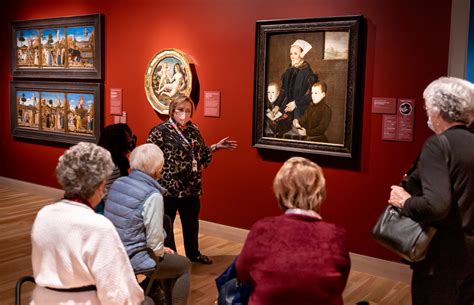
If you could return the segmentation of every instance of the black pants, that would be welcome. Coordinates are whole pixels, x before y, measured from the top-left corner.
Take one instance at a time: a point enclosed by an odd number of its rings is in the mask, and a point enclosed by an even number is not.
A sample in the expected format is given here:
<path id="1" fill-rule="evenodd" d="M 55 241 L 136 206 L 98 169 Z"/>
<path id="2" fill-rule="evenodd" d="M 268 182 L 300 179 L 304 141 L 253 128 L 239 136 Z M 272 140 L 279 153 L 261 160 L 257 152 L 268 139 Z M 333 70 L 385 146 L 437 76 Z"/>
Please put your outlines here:
<path id="1" fill-rule="evenodd" d="M 431 243 L 427 258 L 423 261 L 413 265 L 412 289 L 412 305 L 474 305 L 474 238 L 467 235 L 460 231 L 438 231 Z"/>
<path id="2" fill-rule="evenodd" d="M 164 202 L 165 214 L 170 217 L 172 226 L 173 226 L 177 211 L 179 212 L 182 225 L 183 238 L 186 257 L 192 259 L 200 255 L 198 242 L 199 224 L 200 200 L 199 196 L 193 196 L 189 197 L 178 198 L 174 197 L 164 197 Z M 176 246 L 174 238 L 174 234 L 168 234 L 172 236 L 165 241 L 165 245 L 176 251 Z"/>

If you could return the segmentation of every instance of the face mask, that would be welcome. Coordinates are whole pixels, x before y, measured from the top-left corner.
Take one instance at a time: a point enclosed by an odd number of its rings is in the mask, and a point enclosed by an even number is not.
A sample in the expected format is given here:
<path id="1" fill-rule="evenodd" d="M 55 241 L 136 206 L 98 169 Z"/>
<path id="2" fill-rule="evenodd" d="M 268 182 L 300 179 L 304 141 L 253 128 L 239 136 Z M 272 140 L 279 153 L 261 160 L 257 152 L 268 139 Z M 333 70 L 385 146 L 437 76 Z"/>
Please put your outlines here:
<path id="1" fill-rule="evenodd" d="M 435 132 L 432 121 L 430 116 L 428 116 L 427 126 L 434 132 Z"/>
<path id="2" fill-rule="evenodd" d="M 99 202 L 101 202 L 106 195 L 107 194 L 107 190 L 106 190 L 105 186 L 102 188 L 100 188 Z"/>
<path id="3" fill-rule="evenodd" d="M 190 117 L 190 115 L 185 112 L 175 111 L 174 116 L 175 121 L 176 121 L 181 125 L 183 125 L 187 123 Z"/>
<path id="4" fill-rule="evenodd" d="M 175 112 L 175 118 L 179 120 L 184 121 L 186 118 L 186 113 L 184 112 Z"/>

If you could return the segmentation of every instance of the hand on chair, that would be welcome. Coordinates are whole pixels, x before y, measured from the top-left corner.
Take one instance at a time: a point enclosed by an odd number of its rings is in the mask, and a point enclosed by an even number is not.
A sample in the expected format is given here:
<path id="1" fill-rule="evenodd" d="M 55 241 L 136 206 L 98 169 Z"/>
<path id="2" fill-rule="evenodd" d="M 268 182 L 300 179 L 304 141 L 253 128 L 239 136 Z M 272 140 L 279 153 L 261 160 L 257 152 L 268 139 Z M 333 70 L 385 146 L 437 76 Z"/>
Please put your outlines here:
<path id="1" fill-rule="evenodd" d="M 173 249 L 172 251 L 172 249 L 168 247 L 164 247 L 164 252 L 167 254 L 174 254 L 175 253 Z"/>

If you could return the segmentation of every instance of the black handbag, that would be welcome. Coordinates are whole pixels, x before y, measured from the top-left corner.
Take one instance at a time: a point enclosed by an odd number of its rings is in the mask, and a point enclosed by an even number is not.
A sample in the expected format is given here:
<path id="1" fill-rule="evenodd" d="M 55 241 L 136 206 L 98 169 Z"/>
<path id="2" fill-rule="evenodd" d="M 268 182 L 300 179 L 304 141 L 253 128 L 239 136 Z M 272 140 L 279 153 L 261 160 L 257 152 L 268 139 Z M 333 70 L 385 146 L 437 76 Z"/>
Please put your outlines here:
<path id="1" fill-rule="evenodd" d="M 400 210 L 396 207 L 389 205 L 379 218 L 372 231 L 373 238 L 383 246 L 394 252 L 403 258 L 411 262 L 417 262 L 422 260 L 425 258 L 431 241 L 436 232 L 435 227 L 425 226 L 401 214 Z"/>
<path id="2" fill-rule="evenodd" d="M 242 283 L 237 279 L 236 274 L 235 259 L 231 264 L 216 280 L 216 284 L 218 292 L 218 296 L 217 305 L 244 305 L 248 304 L 249 297 L 251 292 L 251 286 L 246 283 Z"/>
<path id="3" fill-rule="evenodd" d="M 436 228 L 419 223 L 406 216 L 402 215 L 399 208 L 389 205 L 384 211 L 373 228 L 372 233 L 373 238 L 382 245 L 410 262 L 417 262 L 422 260 L 426 257 L 430 243 L 436 232 Z M 416 166 L 417 160 L 409 172 L 402 181 L 401 186 L 412 195 L 420 196 L 421 190 L 421 181 L 417 187 L 417 183 L 412 181 L 417 179 L 410 180 L 411 174 L 416 175 Z M 449 164 L 449 143 L 444 133 L 438 136 L 444 148 L 444 153 L 445 161 Z"/>

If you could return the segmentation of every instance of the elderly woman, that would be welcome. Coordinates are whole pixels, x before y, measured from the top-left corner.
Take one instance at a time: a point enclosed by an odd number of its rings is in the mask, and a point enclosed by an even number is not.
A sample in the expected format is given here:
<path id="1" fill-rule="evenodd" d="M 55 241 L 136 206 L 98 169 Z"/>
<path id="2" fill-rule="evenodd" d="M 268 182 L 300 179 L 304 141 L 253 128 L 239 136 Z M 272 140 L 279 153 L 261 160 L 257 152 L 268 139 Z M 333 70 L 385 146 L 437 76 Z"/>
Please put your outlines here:
<path id="1" fill-rule="evenodd" d="M 200 201 L 202 169 L 211 163 L 212 154 L 221 149 L 227 149 L 231 150 L 237 147 L 237 143 L 227 137 L 210 146 L 206 145 L 197 125 L 191 122 L 191 118 L 194 112 L 194 103 L 189 97 L 180 96 L 169 105 L 170 119 L 156 126 L 150 131 L 147 141 L 160 147 L 164 153 L 165 163 L 163 169 L 163 174 L 159 180 L 168 191 L 164 198 L 165 214 L 171 218 L 173 224 L 178 210 L 179 211 L 182 228 L 186 256 L 193 262 L 205 264 L 212 264 L 212 259 L 200 253 L 198 241 Z M 169 246 L 176 251 L 176 247 L 173 238 Z"/>
<path id="2" fill-rule="evenodd" d="M 130 158 L 131 173 L 127 176 L 120 177 L 110 187 L 106 203 L 104 215 L 111 220 L 115 226 L 124 245 L 134 270 L 138 273 L 157 268 L 150 278 L 163 279 L 166 300 L 167 304 L 186 305 L 189 289 L 189 275 L 190 263 L 188 259 L 175 253 L 169 248 L 164 247 L 165 232 L 163 228 L 163 218 L 164 212 L 162 195 L 165 191 L 156 180 L 160 177 L 164 162 L 163 153 L 160 148 L 153 144 L 142 144 L 132 151 Z"/>
<path id="3" fill-rule="evenodd" d="M 144 294 L 137 282 L 126 252 L 112 223 L 102 216 L 95 213 L 94 208 L 100 201 L 103 195 L 106 181 L 114 166 L 108 151 L 94 144 L 81 142 L 67 150 L 60 158 L 55 172 L 59 183 L 65 190 L 64 199 L 40 209 L 33 225 L 32 232 L 32 263 L 34 275 L 37 286 L 33 293 L 32 304 L 140 304 L 144 299 Z"/>
<path id="4" fill-rule="evenodd" d="M 345 230 L 323 220 L 319 213 L 322 202 L 325 198 L 325 180 L 321 168 L 316 164 L 304 158 L 294 157 L 284 163 L 274 179 L 273 187 L 279 206 L 285 213 L 280 216 L 264 218 L 253 225 L 242 251 L 236 263 L 237 275 L 242 282 L 250 283 L 253 287 L 249 302 L 250 305 L 307 304 L 343 305 L 342 294 L 346 284 L 350 267 L 350 259 L 346 244 Z"/>
<path id="5" fill-rule="evenodd" d="M 414 305 L 427 305 L 474 304 L 474 135 L 467 128 L 473 117 L 474 105 L 474 93 L 472 84 L 458 78 L 444 77 L 432 82 L 423 93 L 429 128 L 436 132 L 425 143 L 415 167 L 407 179 L 406 190 L 398 186 L 392 186 L 389 203 L 400 208 L 405 215 L 416 221 L 428 224 L 438 229 L 430 245 L 426 259 L 421 262 L 412 264 L 413 273 L 412 284 L 412 297 Z M 441 136 L 446 138 L 449 145 L 442 145 Z"/>

